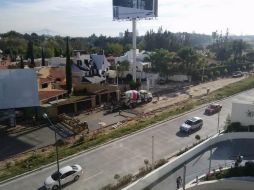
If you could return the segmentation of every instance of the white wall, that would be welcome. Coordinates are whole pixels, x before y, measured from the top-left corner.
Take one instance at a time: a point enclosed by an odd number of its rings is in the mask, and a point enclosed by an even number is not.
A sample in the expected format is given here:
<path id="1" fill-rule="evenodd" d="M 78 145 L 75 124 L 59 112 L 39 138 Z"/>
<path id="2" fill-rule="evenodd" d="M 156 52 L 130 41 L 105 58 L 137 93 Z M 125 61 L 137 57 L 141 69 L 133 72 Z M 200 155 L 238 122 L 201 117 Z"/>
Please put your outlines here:
<path id="1" fill-rule="evenodd" d="M 254 123 L 254 104 L 248 103 L 233 103 L 232 106 L 231 121 L 234 122 L 239 122 L 244 126 L 253 125 Z"/>
<path id="2" fill-rule="evenodd" d="M 206 150 L 211 146 L 216 144 L 220 142 L 236 139 L 254 139 L 254 133 L 244 132 L 238 132 L 236 133 L 229 133 L 218 135 L 216 135 L 206 140 L 205 141 L 186 152 L 181 155 L 180 156 L 173 159 L 171 161 L 150 173 L 144 177 L 125 188 L 123 189 L 126 190 L 139 190 L 144 189 L 154 182 L 155 182 L 167 174 L 171 171 L 180 166 L 183 166 L 186 161 L 188 161 L 194 157 L 199 155 L 202 152 Z"/>
<path id="3" fill-rule="evenodd" d="M 170 76 L 169 79 L 170 80 L 179 82 L 188 81 L 188 76 L 186 75 L 172 75 L 174 76 Z"/>
<path id="4" fill-rule="evenodd" d="M 63 65 L 67 64 L 66 63 L 66 58 L 58 57 L 51 57 L 53 58 L 49 58 L 48 61 L 48 65 L 52 67 L 57 67 Z"/>

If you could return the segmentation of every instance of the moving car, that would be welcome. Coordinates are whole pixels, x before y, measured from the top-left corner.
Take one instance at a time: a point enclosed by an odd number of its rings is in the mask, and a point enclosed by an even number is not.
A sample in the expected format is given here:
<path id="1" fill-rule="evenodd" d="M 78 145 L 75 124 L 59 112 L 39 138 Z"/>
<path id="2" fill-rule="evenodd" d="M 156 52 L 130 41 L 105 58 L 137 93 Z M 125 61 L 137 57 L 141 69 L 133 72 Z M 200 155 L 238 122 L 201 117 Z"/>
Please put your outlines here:
<path id="1" fill-rule="evenodd" d="M 232 76 L 233 78 L 242 77 L 243 76 L 243 72 L 239 71 L 235 71 L 237 72 L 234 72 Z"/>
<path id="2" fill-rule="evenodd" d="M 220 104 L 210 104 L 205 110 L 205 114 L 210 115 L 221 111 L 222 107 Z"/>
<path id="3" fill-rule="evenodd" d="M 180 127 L 180 132 L 186 133 L 188 134 L 196 130 L 198 130 L 202 128 L 203 124 L 203 120 L 201 118 L 197 117 L 193 117 L 189 119 L 184 122 Z"/>
<path id="4" fill-rule="evenodd" d="M 57 172 L 54 173 L 45 180 L 44 185 L 45 186 L 47 190 L 55 190 L 59 188 L 59 177 L 60 179 L 61 186 L 69 182 L 73 181 L 77 181 L 82 174 L 83 172 L 82 167 L 79 165 L 74 165 L 72 166 L 66 166 L 60 169 L 59 168 L 59 173 Z"/>

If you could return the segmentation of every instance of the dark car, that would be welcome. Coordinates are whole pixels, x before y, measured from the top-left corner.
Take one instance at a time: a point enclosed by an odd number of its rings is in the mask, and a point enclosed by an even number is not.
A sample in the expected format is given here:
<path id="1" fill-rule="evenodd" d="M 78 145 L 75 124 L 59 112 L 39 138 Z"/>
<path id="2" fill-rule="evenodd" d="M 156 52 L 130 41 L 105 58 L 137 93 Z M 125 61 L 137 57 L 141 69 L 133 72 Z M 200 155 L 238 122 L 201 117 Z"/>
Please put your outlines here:
<path id="1" fill-rule="evenodd" d="M 233 73 L 232 77 L 235 78 L 242 77 L 243 76 L 243 72 L 239 71 L 237 71 Z"/>
<path id="2" fill-rule="evenodd" d="M 205 114 L 210 115 L 221 111 L 222 107 L 220 104 L 210 104 L 205 110 Z"/>

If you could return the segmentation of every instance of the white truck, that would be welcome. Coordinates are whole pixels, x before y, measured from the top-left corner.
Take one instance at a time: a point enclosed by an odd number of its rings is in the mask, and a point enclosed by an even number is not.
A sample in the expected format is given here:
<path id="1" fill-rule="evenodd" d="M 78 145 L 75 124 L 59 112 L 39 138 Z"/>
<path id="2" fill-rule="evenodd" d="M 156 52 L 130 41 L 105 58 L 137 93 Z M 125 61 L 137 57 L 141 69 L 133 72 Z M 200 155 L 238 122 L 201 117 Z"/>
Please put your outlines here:
<path id="1" fill-rule="evenodd" d="M 123 101 L 124 105 L 130 108 L 136 107 L 137 104 L 148 103 L 146 102 L 151 102 L 153 98 L 152 93 L 149 92 L 145 90 L 139 90 L 141 91 L 133 90 L 129 90 L 124 93 Z"/>

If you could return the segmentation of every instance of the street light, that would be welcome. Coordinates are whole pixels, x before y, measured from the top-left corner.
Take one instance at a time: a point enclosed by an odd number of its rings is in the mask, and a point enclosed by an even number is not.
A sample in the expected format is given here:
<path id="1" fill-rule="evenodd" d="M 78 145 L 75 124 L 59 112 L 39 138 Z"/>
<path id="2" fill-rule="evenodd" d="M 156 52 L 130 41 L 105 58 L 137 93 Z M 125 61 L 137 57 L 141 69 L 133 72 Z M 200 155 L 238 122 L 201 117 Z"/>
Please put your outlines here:
<path id="1" fill-rule="evenodd" d="M 57 138 L 57 134 L 55 128 L 54 128 L 55 136 L 55 140 L 56 154 L 57 165 L 58 179 L 59 189 L 61 190 L 61 183 L 59 173 L 60 173 L 59 170 L 59 160 L 58 151 Z M 48 117 L 48 116 L 45 112 L 43 115 L 43 118 L 48 120 L 50 124 L 50 125 L 54 127 L 55 126 L 54 125 Z"/>

